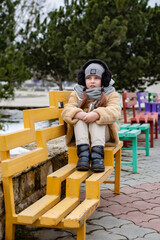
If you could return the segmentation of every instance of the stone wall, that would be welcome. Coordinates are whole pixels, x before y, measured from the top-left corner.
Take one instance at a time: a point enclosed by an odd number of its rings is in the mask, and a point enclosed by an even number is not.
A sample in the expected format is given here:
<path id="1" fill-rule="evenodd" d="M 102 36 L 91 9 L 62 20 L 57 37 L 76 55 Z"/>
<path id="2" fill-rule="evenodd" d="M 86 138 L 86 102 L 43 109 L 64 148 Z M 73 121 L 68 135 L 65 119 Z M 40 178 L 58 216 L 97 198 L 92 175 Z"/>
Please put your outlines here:
<path id="1" fill-rule="evenodd" d="M 58 169 L 66 164 L 67 164 L 67 153 L 64 149 L 63 151 L 56 153 L 55 153 L 46 161 L 29 169 L 28 169 L 20 174 L 16 175 L 13 180 L 14 191 L 15 205 L 16 209 L 16 213 L 18 213 L 37 200 L 45 194 L 46 188 L 46 183 L 47 175 Z M 4 206 L 3 189 L 2 182 L 0 182 L 0 240 L 2 240 L 4 236 L 5 220 L 5 210 Z M 64 193 L 64 189 L 62 189 L 62 193 Z"/>

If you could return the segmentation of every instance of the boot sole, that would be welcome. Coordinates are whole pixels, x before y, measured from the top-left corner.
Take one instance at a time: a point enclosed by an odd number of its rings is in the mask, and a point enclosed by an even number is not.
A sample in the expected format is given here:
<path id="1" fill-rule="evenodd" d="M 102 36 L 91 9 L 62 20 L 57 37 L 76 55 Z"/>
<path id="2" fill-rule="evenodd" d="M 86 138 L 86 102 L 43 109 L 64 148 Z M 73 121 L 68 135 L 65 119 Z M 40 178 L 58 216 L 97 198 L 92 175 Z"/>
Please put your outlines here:
<path id="1" fill-rule="evenodd" d="M 82 171 L 88 171 L 89 169 L 89 168 L 84 166 L 83 166 L 76 167 L 77 170 Z"/>
<path id="2" fill-rule="evenodd" d="M 100 172 L 104 172 L 106 170 L 104 169 L 100 169 L 96 168 L 98 169 L 93 169 L 91 168 L 92 171 L 96 173 Z"/>

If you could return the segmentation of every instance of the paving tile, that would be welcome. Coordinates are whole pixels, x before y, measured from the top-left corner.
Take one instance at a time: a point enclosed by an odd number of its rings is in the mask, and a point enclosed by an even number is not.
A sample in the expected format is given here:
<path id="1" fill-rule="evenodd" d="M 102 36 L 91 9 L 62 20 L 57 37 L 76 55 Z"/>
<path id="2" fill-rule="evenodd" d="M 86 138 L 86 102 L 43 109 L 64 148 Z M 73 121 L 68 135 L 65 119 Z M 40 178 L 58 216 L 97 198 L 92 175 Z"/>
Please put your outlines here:
<path id="1" fill-rule="evenodd" d="M 99 239 L 104 240 L 128 240 L 128 238 L 124 236 L 117 234 L 107 232 L 103 230 L 99 230 L 95 231 L 91 233 L 86 236 L 86 240 L 95 240 Z"/>
<path id="2" fill-rule="evenodd" d="M 97 219 L 95 218 L 96 219 L 91 219 L 88 221 L 87 222 L 89 226 L 89 223 L 92 227 L 89 228 L 96 228 L 98 226 L 102 226 L 100 227 L 106 229 L 104 230 L 109 230 L 113 228 L 120 227 L 125 224 L 131 223 L 127 220 L 119 219 L 113 216 L 104 216 L 102 217 Z M 88 227 L 87 228 L 88 230 Z"/>
<path id="3" fill-rule="evenodd" d="M 138 225 L 140 224 L 138 223 L 144 222 L 148 222 L 150 220 L 155 218 L 155 215 L 146 214 L 138 211 L 133 211 L 135 212 L 130 212 L 126 214 L 123 215 L 122 213 L 119 217 L 121 218 L 119 219 L 124 219 L 129 220 L 133 222 Z"/>
<path id="4" fill-rule="evenodd" d="M 156 193 L 153 193 L 145 191 L 142 192 L 138 192 L 136 195 L 136 197 L 138 197 L 144 200 L 146 200 L 158 197 L 160 196 Z M 134 197 L 134 194 L 129 195 L 132 196 Z"/>
<path id="5" fill-rule="evenodd" d="M 138 238 L 135 240 L 159 240 L 160 238 L 160 234 L 156 233 L 150 233 L 146 234 L 143 238 Z"/>
<path id="6" fill-rule="evenodd" d="M 105 199 L 108 199 L 117 195 L 118 194 L 114 194 L 114 192 L 108 189 L 106 191 L 106 189 L 102 191 L 101 192 L 101 197 Z"/>
<path id="7" fill-rule="evenodd" d="M 145 213 L 152 214 L 156 215 L 154 216 L 159 216 L 160 218 L 160 205 L 158 208 L 157 206 L 155 207 L 154 208 L 149 210 L 150 209 L 145 210 Z"/>
<path id="8" fill-rule="evenodd" d="M 137 198 L 135 194 L 135 197 L 128 195 L 121 194 L 119 195 L 118 195 L 114 197 L 109 199 L 109 201 L 116 202 L 120 204 L 132 203 L 132 202 L 140 200 L 140 198 Z"/>
<path id="9" fill-rule="evenodd" d="M 137 195 L 138 192 L 142 192 L 142 190 L 133 188 L 134 187 L 129 186 L 127 187 L 123 187 L 120 189 L 121 193 L 123 193 L 127 195 L 129 194 L 133 194 L 136 193 Z"/>
<path id="10" fill-rule="evenodd" d="M 143 238 L 147 233 L 151 233 L 152 231 L 151 229 L 143 228 L 145 227 L 140 227 L 134 224 L 130 223 L 131 224 L 125 224 L 123 225 L 119 228 L 113 228 L 112 231 L 114 233 L 119 234 L 123 236 L 127 236 L 127 239 L 132 240 L 130 239 L 135 239 L 137 240 L 139 236 L 140 237 Z M 152 240 L 154 239 L 149 239 Z M 154 234 L 154 231 L 153 232 Z"/>
<path id="11" fill-rule="evenodd" d="M 108 212 L 113 214 L 115 216 L 119 216 L 121 214 L 125 214 L 129 212 L 134 211 L 137 209 L 132 207 L 127 207 L 119 204 L 115 204 L 108 207 L 105 207 L 105 206 L 100 209 L 104 211 L 104 212 Z"/>
<path id="12" fill-rule="evenodd" d="M 134 186 L 135 189 L 140 189 L 148 191 L 157 190 L 159 185 L 159 189 L 160 187 L 160 182 L 157 186 L 156 184 L 145 183 L 145 184 Z"/>
<path id="13" fill-rule="evenodd" d="M 101 208 L 105 206 L 106 207 L 110 206 L 116 203 L 113 201 L 112 201 L 105 199 L 101 198 L 100 201 L 100 207 L 98 208 Z"/>
<path id="14" fill-rule="evenodd" d="M 139 201 L 135 201 L 131 203 L 127 203 L 126 206 L 135 208 L 139 210 L 140 211 L 149 209 L 150 210 L 155 207 L 159 205 L 157 204 L 151 203 L 141 200 L 137 200 Z"/>
<path id="15" fill-rule="evenodd" d="M 148 222 L 144 222 L 140 223 L 140 226 L 147 228 L 150 228 L 156 230 L 159 234 L 160 232 L 160 218 L 155 218 L 157 219 L 152 219 Z"/>
<path id="16" fill-rule="evenodd" d="M 155 203 L 156 205 L 156 203 L 159 204 L 160 204 L 160 197 L 159 197 L 152 199 L 148 199 L 147 202 Z"/>

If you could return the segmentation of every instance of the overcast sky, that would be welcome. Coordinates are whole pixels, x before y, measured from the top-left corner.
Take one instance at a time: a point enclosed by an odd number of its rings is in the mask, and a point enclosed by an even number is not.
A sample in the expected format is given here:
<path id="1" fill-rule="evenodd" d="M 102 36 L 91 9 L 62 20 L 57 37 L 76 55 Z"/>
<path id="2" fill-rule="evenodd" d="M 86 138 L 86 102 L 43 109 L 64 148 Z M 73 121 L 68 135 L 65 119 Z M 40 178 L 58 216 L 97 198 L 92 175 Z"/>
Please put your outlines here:
<path id="1" fill-rule="evenodd" d="M 57 0 L 59 1 L 55 0 L 46 0 L 46 9 L 50 9 L 48 10 L 51 11 L 56 8 L 59 8 L 59 6 L 63 6 L 64 4 L 64 0 Z M 160 0 L 149 0 L 149 5 L 153 7 L 155 6 L 155 2 L 156 3 L 159 5 L 160 4 Z"/>

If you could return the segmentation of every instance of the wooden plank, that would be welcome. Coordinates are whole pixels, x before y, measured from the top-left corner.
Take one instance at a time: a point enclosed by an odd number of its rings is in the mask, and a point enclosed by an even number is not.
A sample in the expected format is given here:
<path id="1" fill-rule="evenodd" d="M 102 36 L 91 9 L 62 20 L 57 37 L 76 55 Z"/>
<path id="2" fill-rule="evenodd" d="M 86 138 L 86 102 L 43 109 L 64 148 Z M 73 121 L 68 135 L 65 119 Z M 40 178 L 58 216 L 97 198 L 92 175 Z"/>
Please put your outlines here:
<path id="1" fill-rule="evenodd" d="M 131 127 L 131 124 L 123 124 L 121 125 L 120 126 L 120 130 L 129 128 L 130 125 Z"/>
<path id="2" fill-rule="evenodd" d="M 138 124 L 133 124 L 131 125 L 130 125 L 129 129 L 131 130 L 138 129 L 140 129 L 138 128 L 142 125 Z"/>
<path id="3" fill-rule="evenodd" d="M 67 164 L 67 165 L 61 168 L 55 172 L 53 173 L 48 176 L 47 177 L 47 194 L 59 194 L 60 196 L 61 192 L 61 182 L 65 180 L 67 176 L 69 176 L 75 169 L 76 165 L 74 164 Z"/>
<path id="4" fill-rule="evenodd" d="M 53 119 L 55 119 L 59 117 L 59 112 L 57 108 L 53 107 L 49 107 L 47 108 L 40 108 L 28 110 L 23 110 L 25 111 L 29 111 L 31 119 L 35 122 L 43 121 Z"/>
<path id="5" fill-rule="evenodd" d="M 36 138 L 35 133 L 34 131 L 28 128 L 26 129 L 12 133 L 3 135 L 0 135 L 0 151 L 7 151 L 14 148 L 21 146 L 22 146 L 29 143 L 34 142 Z"/>
<path id="6" fill-rule="evenodd" d="M 21 156 L 18 156 L 13 159 L 9 159 L 2 161 L 1 165 L 2 177 L 9 177 L 13 175 L 23 171 L 28 168 L 34 166 L 34 165 L 43 161 L 47 159 L 48 155 L 47 150 L 41 148 L 37 148 L 37 149 L 32 151 L 32 152 L 27 153 Z"/>
<path id="7" fill-rule="evenodd" d="M 52 177 L 50 178 L 58 177 L 62 180 L 61 181 L 65 180 L 67 176 L 73 172 L 75 170 L 76 164 L 68 164 L 62 167 L 56 171 L 48 175 L 47 178 L 48 178 Z"/>
<path id="8" fill-rule="evenodd" d="M 78 160 L 78 157 L 76 151 L 77 153 L 77 149 L 76 146 L 70 146 L 72 147 L 68 147 L 68 163 L 73 163 L 77 164 Z"/>
<path id="9" fill-rule="evenodd" d="M 50 91 L 49 94 L 49 98 L 50 106 L 54 106 L 58 107 L 58 102 L 62 102 L 67 103 L 70 95 L 72 91 Z"/>
<path id="10" fill-rule="evenodd" d="M 100 184 L 104 182 L 111 174 L 113 171 L 113 167 L 111 166 L 105 166 L 105 170 L 104 172 L 96 173 L 92 174 L 86 181 L 86 198 L 89 199 L 100 199 Z"/>
<path id="11" fill-rule="evenodd" d="M 123 137 L 123 136 L 127 135 L 127 134 L 129 131 L 129 129 L 123 129 L 119 131 L 118 130 L 118 135 L 119 137 Z"/>
<path id="12" fill-rule="evenodd" d="M 17 219 L 18 223 L 25 224 L 31 224 L 37 220 L 38 218 L 52 207 L 60 200 L 60 196 L 54 195 L 46 195 L 33 204 L 17 215 Z"/>
<path id="13" fill-rule="evenodd" d="M 66 185 L 66 197 L 75 197 L 79 198 L 80 196 L 80 185 L 86 178 L 92 174 L 93 173 L 89 170 L 90 171 L 76 171 L 73 173 L 68 177 L 67 176 Z"/>
<path id="14" fill-rule="evenodd" d="M 64 227 L 75 228 L 79 228 L 88 218 L 96 209 L 99 205 L 100 204 L 100 200 L 98 199 L 86 199 L 75 209 L 63 220 L 62 221 L 64 225 Z"/>
<path id="15" fill-rule="evenodd" d="M 113 167 L 111 166 L 105 166 L 105 171 L 104 172 L 94 173 L 86 180 L 86 184 L 88 181 L 98 181 L 100 184 L 104 182 L 103 181 L 108 177 L 108 173 L 110 175 L 113 171 Z"/>
<path id="16" fill-rule="evenodd" d="M 39 132 L 42 132 L 45 139 L 45 141 L 49 141 L 49 140 L 57 138 L 65 135 L 66 131 L 65 127 L 62 123 L 62 125 L 54 126 L 47 128 L 39 130 L 36 131 L 37 135 Z"/>
<path id="17" fill-rule="evenodd" d="M 139 129 L 142 130 L 142 131 L 147 129 L 150 128 L 150 124 L 144 124 L 140 125 Z"/>
<path id="18" fill-rule="evenodd" d="M 122 148 L 123 144 L 123 142 L 121 141 L 119 141 L 118 145 L 117 145 L 113 147 L 105 147 L 104 150 L 106 153 L 107 155 L 107 151 L 113 151 L 113 155 L 120 149 Z"/>
<path id="19" fill-rule="evenodd" d="M 80 202 L 79 198 L 73 198 L 67 197 L 64 199 L 51 209 L 45 213 L 45 214 L 40 217 L 40 223 L 44 225 L 52 225 L 50 226 L 56 225 L 66 216 L 77 206 Z"/>
<path id="20" fill-rule="evenodd" d="M 138 136 L 141 132 L 141 130 L 134 130 L 130 131 L 127 135 L 129 136 L 127 137 L 133 137 Z"/>

